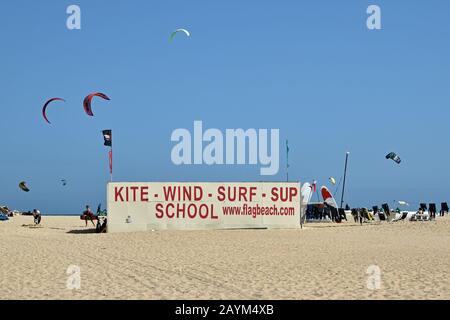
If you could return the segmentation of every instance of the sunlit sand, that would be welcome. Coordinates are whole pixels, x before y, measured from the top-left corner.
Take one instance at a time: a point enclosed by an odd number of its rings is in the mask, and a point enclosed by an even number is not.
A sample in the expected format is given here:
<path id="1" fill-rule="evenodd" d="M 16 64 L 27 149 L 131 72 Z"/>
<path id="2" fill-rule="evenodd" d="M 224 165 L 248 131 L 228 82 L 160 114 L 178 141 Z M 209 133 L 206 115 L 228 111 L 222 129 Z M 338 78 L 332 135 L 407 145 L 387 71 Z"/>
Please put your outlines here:
<path id="1" fill-rule="evenodd" d="M 327 299 L 450 299 L 450 279 L 448 275 L 450 268 L 450 217 L 431 222 L 376 223 L 360 226 L 350 222 L 342 224 L 309 224 L 302 230 L 175 231 L 114 234 L 94 234 L 92 226 L 85 228 L 79 217 L 43 217 L 41 228 L 31 228 L 33 218 L 20 216 L 0 224 L 1 256 L 0 291 L 3 298 L 10 299 Z M 81 286 L 79 290 L 67 289 L 68 269 L 72 264 L 81 268 Z M 368 290 L 368 267 L 377 265 L 382 272 L 379 290 Z"/>

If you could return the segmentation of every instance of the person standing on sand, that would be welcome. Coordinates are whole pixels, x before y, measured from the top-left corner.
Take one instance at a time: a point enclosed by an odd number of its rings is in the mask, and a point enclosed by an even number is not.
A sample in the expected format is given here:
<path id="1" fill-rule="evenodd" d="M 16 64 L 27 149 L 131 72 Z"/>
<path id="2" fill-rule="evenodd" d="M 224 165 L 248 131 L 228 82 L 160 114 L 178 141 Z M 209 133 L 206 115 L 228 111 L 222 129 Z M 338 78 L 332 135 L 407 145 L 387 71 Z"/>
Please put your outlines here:
<path id="1" fill-rule="evenodd" d="M 94 227 L 95 227 L 94 218 L 95 217 L 93 213 L 90 209 L 89 205 L 86 205 L 86 209 L 83 213 L 82 217 L 85 221 L 85 227 L 87 227 L 88 222 L 88 218 L 90 220 Z"/>
<path id="2" fill-rule="evenodd" d="M 354 219 L 354 222 L 357 223 L 358 223 L 359 217 L 358 219 L 359 213 L 359 209 L 352 209 L 351 212 L 352 210 L 352 215 Z"/>
<path id="3" fill-rule="evenodd" d="M 33 216 L 35 225 L 39 225 L 41 221 L 41 214 L 39 210 L 35 209 L 33 211 Z"/>
<path id="4" fill-rule="evenodd" d="M 359 219 L 360 225 L 364 225 L 363 224 L 365 217 L 365 213 L 367 212 L 364 212 L 368 209 L 364 208 L 361 208 L 359 211 Z"/>

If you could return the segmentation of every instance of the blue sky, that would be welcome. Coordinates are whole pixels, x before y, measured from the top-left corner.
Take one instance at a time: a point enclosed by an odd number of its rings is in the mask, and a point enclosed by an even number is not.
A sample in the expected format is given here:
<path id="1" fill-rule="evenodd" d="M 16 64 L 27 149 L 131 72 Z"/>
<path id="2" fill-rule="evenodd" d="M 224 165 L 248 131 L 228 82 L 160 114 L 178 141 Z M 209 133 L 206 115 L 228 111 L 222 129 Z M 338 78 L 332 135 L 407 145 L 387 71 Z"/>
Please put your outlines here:
<path id="1" fill-rule="evenodd" d="M 284 180 L 285 152 L 281 149 L 281 169 L 277 176 L 261 177 L 258 166 L 174 166 L 170 158 L 172 131 L 177 128 L 192 129 L 194 120 L 202 120 L 205 128 L 280 128 L 281 144 L 290 139 L 290 178 L 302 181 L 316 180 L 326 185 L 329 176 L 341 178 L 346 150 L 351 151 L 345 200 L 354 206 L 366 206 L 396 199 L 412 203 L 450 200 L 447 184 L 450 179 L 448 167 L 450 103 L 450 26 L 448 22 L 449 1 L 330 1 L 205 1 L 59 1 L 1 1 L 0 8 L 0 115 L 2 122 L 0 141 L 0 203 L 26 210 L 37 207 L 46 213 L 77 213 L 87 204 L 105 203 L 106 183 L 109 179 L 107 150 L 102 144 L 101 129 L 112 128 L 114 133 L 114 177 L 116 181 L 239 181 Z M 366 10 L 369 4 L 378 4 L 382 11 L 382 30 L 371 31 L 366 28 Z M 66 8 L 72 4 L 80 5 L 82 14 L 82 30 L 66 29 Z M 101 91 L 112 97 L 110 102 L 93 100 L 94 118 L 85 115 L 82 106 L 83 97 L 94 91 Z M 42 104 L 51 97 L 64 97 L 68 102 L 49 107 L 50 127 L 41 118 Z M 190 39 L 181 35 L 171 42 L 167 39 L 175 28 L 187 28 L 191 33 Z M 404 159 L 400 167 L 383 158 L 390 151 L 396 151 Z M 23 194 L 16 185 L 25 179 L 33 191 Z M 62 188 L 60 179 L 67 179 L 69 186 Z"/>

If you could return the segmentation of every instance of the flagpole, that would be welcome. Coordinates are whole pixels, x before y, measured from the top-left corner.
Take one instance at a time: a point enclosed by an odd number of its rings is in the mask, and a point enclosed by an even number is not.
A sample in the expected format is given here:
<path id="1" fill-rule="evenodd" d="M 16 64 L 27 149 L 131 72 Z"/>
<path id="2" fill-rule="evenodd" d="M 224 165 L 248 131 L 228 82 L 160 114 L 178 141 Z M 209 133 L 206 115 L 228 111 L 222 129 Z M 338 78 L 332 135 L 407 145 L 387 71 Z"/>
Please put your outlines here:
<path id="1" fill-rule="evenodd" d="M 111 143 L 110 152 L 110 182 L 113 182 L 113 150 L 112 145 Z"/>
<path id="2" fill-rule="evenodd" d="M 343 187 L 341 197 L 341 203 L 340 208 L 343 208 L 344 197 L 345 189 L 346 179 L 347 169 L 348 159 L 350 152 L 347 152 L 346 154 L 345 167 L 344 172 Z"/>
<path id="3" fill-rule="evenodd" d="M 286 169 L 286 181 L 289 182 L 289 151 L 288 140 L 286 140 L 286 150 L 287 154 Z"/>

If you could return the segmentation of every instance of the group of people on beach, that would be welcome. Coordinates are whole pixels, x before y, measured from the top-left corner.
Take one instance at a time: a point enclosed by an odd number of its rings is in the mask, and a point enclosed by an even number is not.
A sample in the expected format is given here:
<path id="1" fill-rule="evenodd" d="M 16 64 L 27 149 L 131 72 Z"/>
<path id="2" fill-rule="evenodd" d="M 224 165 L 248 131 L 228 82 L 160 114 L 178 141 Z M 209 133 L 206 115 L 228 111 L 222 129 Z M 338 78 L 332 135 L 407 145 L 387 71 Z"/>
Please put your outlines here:
<path id="1" fill-rule="evenodd" d="M 346 222 L 347 218 L 344 209 L 338 209 L 332 206 L 325 202 L 323 204 L 317 205 L 308 205 L 306 209 L 306 219 L 312 219 L 322 221 L 330 221 L 340 223 L 345 220 Z"/>
<path id="2" fill-rule="evenodd" d="M 96 226 L 96 229 L 102 228 L 105 223 L 96 225 L 94 221 L 98 220 L 98 216 L 95 215 L 91 210 L 89 205 L 86 205 L 85 209 L 82 214 L 80 218 L 85 221 L 85 225 L 87 228 L 89 220 L 95 228 Z M 32 210 L 32 217 L 33 215 L 35 225 L 40 225 L 42 218 L 41 212 L 37 209 Z"/>
<path id="3" fill-rule="evenodd" d="M 86 224 L 85 225 L 87 228 L 88 221 L 91 221 L 92 225 L 95 227 L 94 219 L 95 221 L 97 218 L 94 214 L 90 209 L 89 205 L 86 205 L 86 209 L 83 213 L 81 217 L 82 220 L 85 220 Z M 32 214 L 34 221 L 35 225 L 40 225 L 42 219 L 42 215 L 40 211 L 37 209 L 33 209 Z"/>
<path id="4" fill-rule="evenodd" d="M 399 207 L 395 210 L 390 209 L 387 203 L 383 204 L 380 209 L 378 206 L 374 206 L 373 209 L 361 208 L 354 208 L 352 209 L 346 204 L 345 209 L 333 207 L 325 202 L 322 203 L 312 203 L 307 205 L 305 215 L 307 220 L 312 221 L 329 221 L 339 223 L 347 219 L 347 214 L 351 213 L 355 223 L 362 224 L 366 222 L 371 222 L 376 220 L 385 221 L 398 221 L 407 219 L 411 221 L 425 221 L 434 220 L 437 214 L 441 216 L 443 216 L 450 211 L 446 202 L 441 202 L 441 209 L 438 214 L 435 203 L 430 203 L 428 207 L 425 203 L 420 203 L 420 208 L 416 211 L 402 211 Z"/>
<path id="5" fill-rule="evenodd" d="M 96 226 L 94 221 L 99 219 L 98 218 L 91 210 L 89 205 L 86 205 L 85 209 L 82 214 L 80 218 L 85 221 L 85 225 L 87 228 L 88 222 L 89 220 L 95 228 Z M 23 213 L 23 215 L 33 216 L 34 223 L 36 226 L 40 225 L 42 220 L 42 215 L 39 209 L 32 209 L 34 210 Z M 6 207 L 1 207 L 0 213 L 6 215 L 4 216 L 12 217 L 13 215 L 11 211 Z"/>

